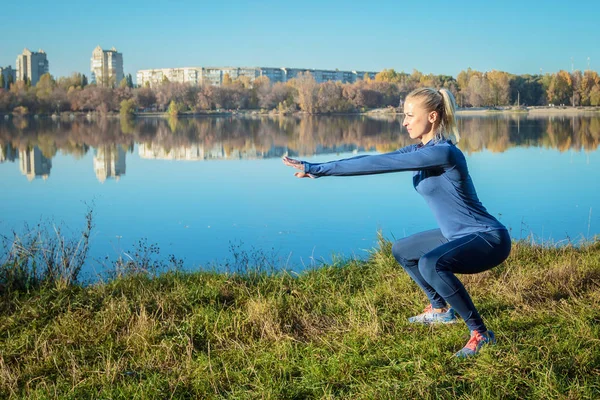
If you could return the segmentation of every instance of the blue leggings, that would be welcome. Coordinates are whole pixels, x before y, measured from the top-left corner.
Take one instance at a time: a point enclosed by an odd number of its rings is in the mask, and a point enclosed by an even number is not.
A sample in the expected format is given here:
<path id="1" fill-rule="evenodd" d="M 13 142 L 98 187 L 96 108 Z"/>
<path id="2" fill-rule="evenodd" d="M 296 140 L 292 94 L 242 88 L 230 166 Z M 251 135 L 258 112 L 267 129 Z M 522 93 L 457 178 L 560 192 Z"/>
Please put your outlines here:
<path id="1" fill-rule="evenodd" d="M 419 233 L 396 241 L 392 248 L 393 255 L 415 282 L 422 288 L 434 308 L 445 308 L 449 302 L 452 307 L 463 319 L 471 331 L 478 331 L 482 334 L 487 330 L 469 295 L 462 284 L 454 274 L 473 274 L 488 270 L 500 264 L 508 257 L 511 247 L 511 240 L 507 230 L 500 230 L 470 234 L 461 238 L 450 241 L 443 236 L 440 230 L 436 229 Z"/>

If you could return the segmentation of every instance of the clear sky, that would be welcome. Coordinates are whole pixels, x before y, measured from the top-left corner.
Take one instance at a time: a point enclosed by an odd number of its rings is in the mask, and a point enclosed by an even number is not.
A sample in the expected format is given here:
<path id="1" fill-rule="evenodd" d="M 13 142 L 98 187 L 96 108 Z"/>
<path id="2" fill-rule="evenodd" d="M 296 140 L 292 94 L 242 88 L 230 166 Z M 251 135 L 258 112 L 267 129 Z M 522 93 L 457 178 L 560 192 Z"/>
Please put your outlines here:
<path id="1" fill-rule="evenodd" d="M 517 74 L 548 72 L 587 68 L 589 56 L 591 69 L 600 71 L 600 41 L 598 31 L 600 0 L 562 1 L 522 1 L 507 0 L 500 2 L 474 1 L 381 1 L 365 2 L 310 0 L 299 2 L 265 0 L 261 1 L 161 1 L 125 2 L 110 0 L 97 2 L 32 0 L 24 3 L 13 1 L 2 3 L 0 22 L 0 66 L 15 65 L 16 56 L 26 47 L 33 51 L 43 49 L 48 55 L 50 73 L 56 77 L 81 72 L 89 76 L 91 54 L 97 44 L 106 49 L 114 47 L 123 54 L 125 72 L 134 75 L 140 69 L 194 66 L 257 66 L 379 71 L 385 68 L 408 72 L 417 69 L 424 73 L 455 75 L 469 67 L 479 70 L 497 69 Z"/>

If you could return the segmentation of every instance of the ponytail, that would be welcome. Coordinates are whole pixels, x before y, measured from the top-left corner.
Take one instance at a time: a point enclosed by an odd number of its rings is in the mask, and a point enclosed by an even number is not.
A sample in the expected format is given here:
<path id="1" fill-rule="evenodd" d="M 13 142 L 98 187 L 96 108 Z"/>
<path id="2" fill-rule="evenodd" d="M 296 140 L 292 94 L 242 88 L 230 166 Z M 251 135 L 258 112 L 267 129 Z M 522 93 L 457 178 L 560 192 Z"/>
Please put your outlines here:
<path id="1" fill-rule="evenodd" d="M 443 99 L 443 108 L 442 123 L 443 129 L 447 134 L 451 134 L 455 137 L 457 144 L 460 139 L 460 135 L 458 129 L 456 121 L 456 102 L 454 97 L 452 93 L 447 89 L 440 89 L 438 92 L 440 93 Z"/>

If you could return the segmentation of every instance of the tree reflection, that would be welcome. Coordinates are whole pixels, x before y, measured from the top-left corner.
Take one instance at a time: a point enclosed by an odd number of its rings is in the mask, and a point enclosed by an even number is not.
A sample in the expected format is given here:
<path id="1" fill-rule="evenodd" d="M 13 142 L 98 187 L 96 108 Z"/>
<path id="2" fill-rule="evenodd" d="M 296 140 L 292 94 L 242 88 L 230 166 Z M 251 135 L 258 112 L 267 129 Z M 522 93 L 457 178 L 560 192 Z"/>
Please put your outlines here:
<path id="1" fill-rule="evenodd" d="M 114 149 L 109 152 L 102 150 L 103 154 L 115 154 L 101 158 L 115 165 L 106 167 L 115 171 L 115 177 L 120 176 L 118 160 L 124 159 L 124 149 L 131 151 L 137 143 L 141 157 L 197 160 L 278 157 L 284 154 L 299 156 L 356 151 L 391 151 L 413 143 L 402 126 L 400 117 L 390 116 L 377 117 L 365 116 L 254 116 L 242 118 L 227 116 L 200 118 L 143 118 L 131 120 L 104 118 L 89 120 L 83 118 L 54 120 L 18 118 L 0 123 L 1 161 L 15 161 L 7 156 L 36 147 L 44 158 L 50 159 L 59 151 L 81 159 L 90 149 Z M 460 117 L 458 123 L 461 136 L 459 147 L 468 153 L 483 151 L 503 152 L 511 148 L 535 146 L 559 150 L 595 151 L 600 141 L 600 116 L 541 116 L 522 114 L 500 114 L 496 116 L 476 116 Z"/>

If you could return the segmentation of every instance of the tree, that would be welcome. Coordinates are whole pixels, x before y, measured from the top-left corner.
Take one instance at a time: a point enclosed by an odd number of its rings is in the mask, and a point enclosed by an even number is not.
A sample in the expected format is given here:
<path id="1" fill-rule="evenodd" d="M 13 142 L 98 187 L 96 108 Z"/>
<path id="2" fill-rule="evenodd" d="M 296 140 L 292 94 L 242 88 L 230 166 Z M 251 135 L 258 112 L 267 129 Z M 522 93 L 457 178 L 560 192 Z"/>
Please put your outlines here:
<path id="1" fill-rule="evenodd" d="M 225 86 L 227 85 L 231 85 L 233 81 L 232 80 L 228 72 L 223 75 L 223 80 L 222 84 Z"/>
<path id="2" fill-rule="evenodd" d="M 334 82 L 328 81 L 319 85 L 317 96 L 317 110 L 320 112 L 344 112 L 349 110 L 352 108 L 352 104 L 342 96 L 343 89 L 341 84 Z"/>
<path id="3" fill-rule="evenodd" d="M 383 70 L 375 75 L 375 81 L 380 82 L 387 82 L 396 83 L 400 82 L 401 78 L 401 75 L 397 73 L 394 69 L 383 69 Z"/>
<path id="4" fill-rule="evenodd" d="M 570 104 L 573 91 L 572 80 L 570 74 L 566 71 L 562 70 L 557 73 L 553 74 L 547 92 L 549 102 L 556 105 L 565 104 Z"/>
<path id="5" fill-rule="evenodd" d="M 88 80 L 85 74 L 82 74 L 81 79 L 81 86 L 82 88 L 88 85 Z"/>
<path id="6" fill-rule="evenodd" d="M 120 81 L 119 86 L 119 88 L 126 88 L 128 87 L 127 78 L 125 77 Z"/>
<path id="7" fill-rule="evenodd" d="M 489 99 L 491 103 L 490 105 L 498 106 L 501 105 L 508 105 L 510 96 L 510 78 L 508 73 L 500 71 L 493 70 L 485 74 L 488 81 L 490 94 Z"/>
<path id="8" fill-rule="evenodd" d="M 299 73 L 298 77 L 293 79 L 293 86 L 297 89 L 298 101 L 297 101 L 301 109 L 309 113 L 314 113 L 316 110 L 318 86 L 314 77 L 309 71 Z"/>
<path id="9" fill-rule="evenodd" d="M 577 89 L 579 93 L 582 105 L 591 105 L 591 92 L 595 85 L 600 85 L 600 78 L 597 72 L 589 70 L 584 72 L 584 73 Z"/>
<path id="10" fill-rule="evenodd" d="M 132 117 L 135 113 L 135 100 L 133 99 L 127 99 L 129 100 L 125 100 L 121 101 L 120 106 L 120 114 L 121 116 L 126 118 L 128 117 Z"/>
<path id="11" fill-rule="evenodd" d="M 4 76 L 4 74 L 0 73 L 0 89 L 4 89 L 6 86 Z"/>
<path id="12" fill-rule="evenodd" d="M 131 74 L 128 74 L 126 78 L 127 82 L 127 86 L 130 88 L 133 88 L 134 87 L 133 83 L 132 76 Z"/>
<path id="13" fill-rule="evenodd" d="M 144 109 L 149 108 L 156 103 L 156 96 L 150 87 L 145 87 L 134 90 L 134 95 L 138 106 L 144 108 Z"/>
<path id="14" fill-rule="evenodd" d="M 483 74 L 475 71 L 471 76 L 469 80 L 468 86 L 466 92 L 466 102 L 470 104 L 474 107 L 479 107 L 483 106 L 488 105 L 489 91 L 489 85 L 487 80 Z"/>
<path id="15" fill-rule="evenodd" d="M 600 84 L 597 84 L 591 89 L 590 94 L 590 105 L 593 106 L 599 106 L 600 104 Z"/>
<path id="16" fill-rule="evenodd" d="M 167 112 L 171 117 L 175 117 L 179 115 L 183 110 L 185 108 L 183 104 L 180 103 L 173 100 L 172 100 L 169 105 Z"/>

